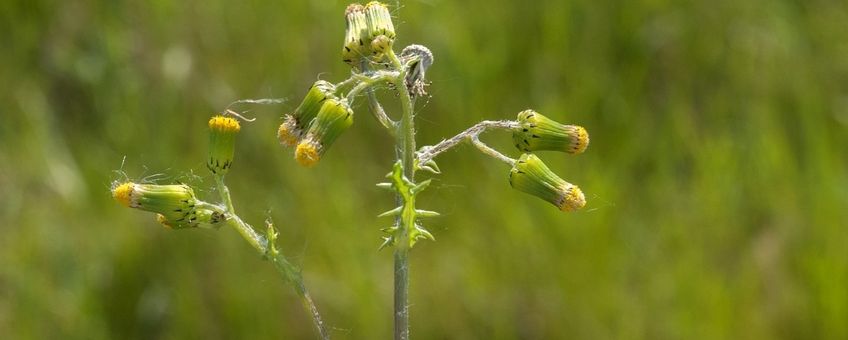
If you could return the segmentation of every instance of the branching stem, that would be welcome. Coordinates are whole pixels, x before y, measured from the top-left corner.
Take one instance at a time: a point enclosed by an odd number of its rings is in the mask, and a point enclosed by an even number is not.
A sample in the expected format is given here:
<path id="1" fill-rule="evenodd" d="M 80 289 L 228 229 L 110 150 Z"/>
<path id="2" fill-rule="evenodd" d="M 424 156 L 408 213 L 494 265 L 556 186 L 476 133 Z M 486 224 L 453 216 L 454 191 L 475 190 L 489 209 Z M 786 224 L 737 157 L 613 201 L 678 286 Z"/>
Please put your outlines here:
<path id="1" fill-rule="evenodd" d="M 424 164 L 430 161 L 442 153 L 456 146 L 462 142 L 468 140 L 483 153 L 513 166 L 515 160 L 500 153 L 479 140 L 479 135 L 487 130 L 492 129 L 511 130 L 519 127 L 518 123 L 514 121 L 501 120 L 503 121 L 483 121 L 448 139 L 443 140 L 435 145 L 422 147 L 417 154 L 418 164 Z"/>
<path id="2" fill-rule="evenodd" d="M 359 81 L 348 93 L 346 97 L 350 105 L 358 94 L 362 91 L 386 81 L 392 81 L 397 78 L 398 78 L 399 72 L 385 71 L 375 71 L 371 76 L 357 75 L 352 76 Z"/>
<path id="3" fill-rule="evenodd" d="M 226 224 L 233 228 L 259 253 L 270 261 L 272 261 L 277 269 L 286 281 L 292 284 L 304 308 L 310 316 L 317 331 L 321 339 L 326 340 L 330 338 L 319 312 L 304 284 L 300 269 L 291 263 L 280 253 L 273 255 L 270 252 L 271 247 L 267 238 L 257 233 L 253 227 L 241 219 L 235 212 L 228 188 L 224 182 L 222 176 L 216 175 L 215 178 L 220 197 L 225 207 L 224 213 L 226 218 Z M 222 208 L 208 203 L 201 203 L 206 206 L 215 207 L 216 212 Z"/>
<path id="4" fill-rule="evenodd" d="M 360 92 L 365 91 L 368 96 L 370 111 L 377 121 L 394 137 L 396 133 L 395 131 L 398 123 L 391 119 L 385 112 L 381 105 L 377 100 L 372 87 L 384 81 L 391 81 L 398 77 L 398 72 L 384 71 L 376 71 L 372 77 L 359 74 L 355 74 L 350 78 L 342 83 L 353 80 L 360 82 L 350 90 L 347 95 L 348 104 L 352 105 L 355 98 Z M 363 70 L 367 70 L 367 64 L 363 62 Z"/>

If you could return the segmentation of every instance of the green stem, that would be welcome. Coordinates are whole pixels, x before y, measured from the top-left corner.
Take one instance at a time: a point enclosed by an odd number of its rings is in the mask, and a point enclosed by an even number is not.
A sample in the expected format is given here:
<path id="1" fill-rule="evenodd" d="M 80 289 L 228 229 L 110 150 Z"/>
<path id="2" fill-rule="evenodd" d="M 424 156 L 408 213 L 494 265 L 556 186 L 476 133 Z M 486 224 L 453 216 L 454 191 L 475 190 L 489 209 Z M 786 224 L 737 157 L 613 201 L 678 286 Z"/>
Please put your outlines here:
<path id="1" fill-rule="evenodd" d="M 359 83 L 351 89 L 348 93 L 346 97 L 349 103 L 352 103 L 354 99 L 360 92 L 373 86 L 379 84 L 384 81 L 395 80 L 398 76 L 398 72 L 382 71 L 377 71 L 371 76 L 360 76 L 353 78 L 359 81 Z"/>
<path id="2" fill-rule="evenodd" d="M 226 224 L 233 228 L 261 255 L 266 257 L 274 263 L 275 267 L 287 282 L 291 283 L 300 299 L 304 308 L 311 317 L 315 328 L 321 339 L 326 340 L 330 338 L 319 312 L 304 284 L 301 272 L 296 266 L 292 264 L 280 253 L 272 255 L 270 251 L 271 246 L 266 238 L 258 234 L 252 226 L 245 222 L 235 213 L 229 191 L 223 180 L 223 176 L 215 176 L 218 191 L 226 208 Z"/>
<path id="3" fill-rule="evenodd" d="M 409 250 L 410 246 L 409 235 L 415 221 L 400 219 L 394 255 L 394 340 L 409 340 L 409 305 L 408 301 L 409 283 Z M 415 166 L 415 132 L 412 100 L 405 83 L 405 77 L 406 71 L 392 50 L 386 54 L 400 74 L 394 79 L 395 87 L 400 95 L 402 110 L 402 115 L 396 135 L 398 143 L 398 157 L 402 163 L 404 175 L 409 180 L 414 182 Z"/>
<path id="4" fill-rule="evenodd" d="M 377 75 L 374 79 L 364 76 L 359 76 L 355 75 L 347 80 L 355 80 L 360 82 L 347 93 L 348 104 L 353 105 L 353 100 L 360 92 L 364 90 L 368 97 L 370 110 L 372 114 L 386 129 L 394 137 L 397 123 L 387 116 L 384 110 L 377 100 L 373 90 L 373 85 L 378 84 L 379 81 L 384 81 L 391 80 L 397 77 L 397 73 L 382 71 L 378 71 Z M 366 71 L 369 69 L 367 62 L 363 61 L 362 69 Z"/>

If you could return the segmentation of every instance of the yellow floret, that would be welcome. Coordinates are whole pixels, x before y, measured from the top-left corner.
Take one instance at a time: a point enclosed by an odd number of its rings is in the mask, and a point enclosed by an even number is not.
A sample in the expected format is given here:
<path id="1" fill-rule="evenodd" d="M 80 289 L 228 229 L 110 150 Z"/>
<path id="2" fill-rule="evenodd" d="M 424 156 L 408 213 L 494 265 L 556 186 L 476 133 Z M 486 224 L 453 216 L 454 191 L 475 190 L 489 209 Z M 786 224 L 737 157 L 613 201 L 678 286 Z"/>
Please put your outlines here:
<path id="1" fill-rule="evenodd" d="M 314 166 L 320 159 L 317 144 L 308 140 L 304 140 L 298 144 L 295 154 L 296 161 L 303 166 L 308 167 Z"/>
<path id="2" fill-rule="evenodd" d="M 560 205 L 560 210 L 569 212 L 575 211 L 585 206 L 586 203 L 584 193 L 576 186 L 572 185 L 566 189 L 562 201 Z"/>
<path id="3" fill-rule="evenodd" d="M 361 4 L 357 3 L 353 3 L 349 5 L 348 6 L 345 11 L 345 15 L 347 16 L 351 14 L 353 12 L 357 12 L 362 11 L 365 9 L 364 8 Z"/>
<path id="4" fill-rule="evenodd" d="M 294 121 L 294 119 L 288 119 L 279 126 L 277 135 L 279 140 L 281 144 L 288 146 L 293 146 L 297 144 L 298 135 Z"/>
<path id="5" fill-rule="evenodd" d="M 130 182 L 125 183 L 121 184 L 116 187 L 112 190 L 112 194 L 113 198 L 126 207 L 130 207 L 131 201 L 131 195 L 134 189 L 134 183 Z"/>
<path id="6" fill-rule="evenodd" d="M 571 153 L 575 154 L 579 154 L 584 152 L 587 148 L 589 144 L 589 136 L 587 130 L 581 126 L 577 126 L 575 133 L 576 137 L 573 143 Z"/>
<path id="7" fill-rule="evenodd" d="M 210 129 L 212 130 L 224 132 L 236 132 L 240 131 L 240 126 L 239 122 L 235 119 L 230 117 L 220 116 L 221 115 L 213 117 L 209 120 L 208 124 Z"/>

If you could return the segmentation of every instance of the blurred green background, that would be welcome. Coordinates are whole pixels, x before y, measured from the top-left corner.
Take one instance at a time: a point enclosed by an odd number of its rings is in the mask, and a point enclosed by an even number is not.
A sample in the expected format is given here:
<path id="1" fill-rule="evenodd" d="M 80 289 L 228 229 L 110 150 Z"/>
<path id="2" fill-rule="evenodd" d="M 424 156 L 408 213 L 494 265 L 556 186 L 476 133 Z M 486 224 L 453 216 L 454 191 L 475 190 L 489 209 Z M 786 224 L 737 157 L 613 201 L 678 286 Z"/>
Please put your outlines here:
<path id="1" fill-rule="evenodd" d="M 557 120 L 586 126 L 592 141 L 585 155 L 541 154 L 552 169 L 587 192 L 587 208 L 565 215 L 543 201 L 509 188 L 506 166 L 464 146 L 439 158 L 443 172 L 419 201 L 419 206 L 445 214 L 428 224 L 438 241 L 421 243 L 412 253 L 411 332 L 418 339 L 847 339 L 848 330 L 848 1 L 559 1 L 392 1 L 399 45 L 425 43 L 437 57 L 429 73 L 431 97 L 418 105 L 419 146 L 433 143 L 483 119 L 510 119 L 528 106 Z M 360 105 L 356 123 L 312 170 L 299 167 L 273 137 L 281 114 L 294 108 L 316 77 L 336 82 L 349 75 L 339 53 L 344 32 L 344 1 L 0 1 L 0 298 L 0 337 L 8 339 L 309 338 L 314 335 L 293 291 L 233 230 L 169 231 L 156 224 L 151 214 L 124 208 L 112 200 L 108 189 L 120 170 L 135 181 L 160 173 L 160 183 L 182 181 L 196 186 L 204 197 L 215 197 L 205 167 L 207 118 L 238 98 L 287 97 L 284 106 L 250 108 L 257 122 L 243 125 L 229 182 L 238 211 L 255 226 L 271 215 L 280 227 L 282 250 L 304 268 L 307 284 L 337 339 L 385 339 L 391 337 L 392 253 L 376 251 L 385 221 L 374 216 L 393 207 L 392 195 L 373 187 L 392 166 L 390 138 Z M 492 132 L 483 139 L 514 157 L 509 134 Z"/>

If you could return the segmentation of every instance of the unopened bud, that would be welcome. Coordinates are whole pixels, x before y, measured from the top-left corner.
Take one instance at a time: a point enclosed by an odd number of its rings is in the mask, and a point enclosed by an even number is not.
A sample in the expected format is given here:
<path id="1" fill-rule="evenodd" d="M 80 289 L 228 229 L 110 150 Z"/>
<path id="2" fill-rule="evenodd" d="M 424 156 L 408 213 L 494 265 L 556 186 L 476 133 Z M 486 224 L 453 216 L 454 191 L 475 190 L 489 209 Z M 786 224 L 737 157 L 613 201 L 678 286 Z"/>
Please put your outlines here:
<path id="1" fill-rule="evenodd" d="M 220 222 L 222 222 L 226 219 L 223 214 L 207 209 L 197 209 L 195 213 L 195 220 L 185 220 L 181 222 L 170 221 L 164 214 L 157 214 L 156 218 L 158 222 L 167 228 L 171 229 L 202 228 L 214 228 L 218 227 Z"/>
<path id="2" fill-rule="evenodd" d="M 192 188 L 184 184 L 170 185 L 140 184 L 129 182 L 114 185 L 112 189 L 112 197 L 123 205 L 129 207 L 160 214 L 163 220 L 168 221 L 175 225 L 189 225 L 197 222 L 198 216 L 195 206 L 197 201 Z"/>
<path id="3" fill-rule="evenodd" d="M 377 1 L 371 1 L 365 7 L 365 13 L 367 20 L 368 37 L 373 39 L 380 35 L 383 35 L 393 40 L 396 36 L 390 12 L 386 5 Z"/>
<path id="4" fill-rule="evenodd" d="M 547 150 L 552 151 L 560 151 L 575 154 L 579 154 L 585 151 L 589 143 L 589 136 L 585 128 L 579 126 L 562 124 L 548 118 L 532 110 L 525 110 L 518 114 L 518 122 L 520 126 L 513 131 L 513 140 L 517 148 L 522 151 L 527 152 Z"/>
<path id="5" fill-rule="evenodd" d="M 379 35 L 373 39 L 371 43 L 372 50 L 375 55 L 380 55 L 391 49 L 393 44 L 393 40 L 384 35 Z"/>
<path id="6" fill-rule="evenodd" d="M 541 198 L 553 204 L 563 211 L 574 211 L 583 207 L 586 203 L 584 194 L 578 187 L 565 181 L 552 172 L 538 157 L 532 154 L 524 153 L 516 162 L 510 172 L 510 183 L 512 187 L 518 190 Z"/>
<path id="7" fill-rule="evenodd" d="M 366 15 L 365 7 L 357 3 L 348 6 L 345 12 L 346 28 L 345 39 L 342 54 L 342 60 L 352 66 L 357 67 L 362 59 L 368 57 L 371 53 L 370 46 L 371 38 L 368 34 L 368 22 Z"/>
<path id="8" fill-rule="evenodd" d="M 345 100 L 340 100 L 333 98 L 325 100 L 317 116 L 310 125 L 305 137 L 299 142 L 295 154 L 295 158 L 301 165 L 309 167 L 317 163 L 325 152 L 342 133 L 353 124 L 353 111 Z"/>
<path id="9" fill-rule="evenodd" d="M 213 174 L 220 175 L 225 175 L 229 170 L 232 164 L 234 155 L 235 139 L 236 134 L 240 131 L 240 126 L 238 121 L 232 117 L 220 116 L 215 116 L 209 120 L 208 125 L 210 130 L 209 149 L 209 158 L 207 163 L 207 167 Z"/>

